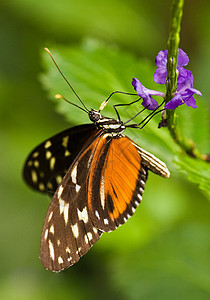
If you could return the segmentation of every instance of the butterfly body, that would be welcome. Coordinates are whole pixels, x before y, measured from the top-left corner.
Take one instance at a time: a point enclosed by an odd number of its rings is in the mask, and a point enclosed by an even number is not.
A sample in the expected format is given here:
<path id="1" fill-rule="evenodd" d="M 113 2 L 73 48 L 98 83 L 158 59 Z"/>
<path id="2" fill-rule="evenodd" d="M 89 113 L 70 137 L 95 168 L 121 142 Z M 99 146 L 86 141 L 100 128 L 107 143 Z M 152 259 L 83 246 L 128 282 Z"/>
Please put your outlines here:
<path id="1" fill-rule="evenodd" d="M 31 152 L 26 162 L 24 173 L 24 177 L 27 183 L 35 189 L 44 192 L 48 191 L 54 194 L 45 219 L 41 239 L 41 260 L 45 268 L 57 272 L 74 264 L 81 258 L 100 237 L 102 233 L 112 231 L 126 222 L 128 218 L 132 216 L 141 201 L 149 170 L 163 177 L 169 177 L 169 172 L 165 164 L 157 158 L 137 145 L 123 133 L 127 126 L 122 121 L 104 117 L 97 110 L 89 110 L 89 118 L 93 123 L 74 127 L 60 133 L 41 144 Z"/>

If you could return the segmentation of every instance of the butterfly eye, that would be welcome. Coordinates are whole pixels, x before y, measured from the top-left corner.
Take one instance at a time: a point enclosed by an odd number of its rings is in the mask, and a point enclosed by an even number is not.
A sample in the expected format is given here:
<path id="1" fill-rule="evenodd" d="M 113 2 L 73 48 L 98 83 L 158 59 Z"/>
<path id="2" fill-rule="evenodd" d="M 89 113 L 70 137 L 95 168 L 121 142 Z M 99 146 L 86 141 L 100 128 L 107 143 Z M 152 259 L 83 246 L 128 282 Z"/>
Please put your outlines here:
<path id="1" fill-rule="evenodd" d="M 95 123 L 96 122 L 100 120 L 101 116 L 100 112 L 97 111 L 92 109 L 93 110 L 89 111 L 89 117 L 91 121 Z"/>

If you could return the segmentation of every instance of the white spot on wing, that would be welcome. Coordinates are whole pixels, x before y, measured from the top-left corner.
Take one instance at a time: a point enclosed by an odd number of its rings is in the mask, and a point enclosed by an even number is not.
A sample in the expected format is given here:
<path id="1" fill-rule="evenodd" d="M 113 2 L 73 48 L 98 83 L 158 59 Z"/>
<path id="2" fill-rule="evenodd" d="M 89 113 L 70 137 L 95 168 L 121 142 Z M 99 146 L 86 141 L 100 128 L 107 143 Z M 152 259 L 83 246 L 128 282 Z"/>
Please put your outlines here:
<path id="1" fill-rule="evenodd" d="M 70 203 L 67 203 L 63 200 L 60 198 L 59 200 L 60 212 L 60 216 L 63 212 L 64 216 L 64 219 L 66 226 L 68 222 L 69 204 Z"/>
<path id="2" fill-rule="evenodd" d="M 105 217 L 104 222 L 104 224 L 107 225 L 109 224 L 108 218 L 107 220 Z"/>
<path id="3" fill-rule="evenodd" d="M 144 188 L 145 185 L 145 182 L 142 180 L 140 180 L 140 182 Z"/>
<path id="4" fill-rule="evenodd" d="M 44 147 L 45 149 L 49 148 L 52 144 L 50 140 L 49 140 L 45 143 Z"/>
<path id="5" fill-rule="evenodd" d="M 55 258 L 54 248 L 52 243 L 50 239 L 49 241 L 49 248 L 50 256 L 52 259 L 53 261 Z"/>
<path id="6" fill-rule="evenodd" d="M 87 164 L 87 167 L 89 170 L 90 166 L 90 165 L 92 161 L 93 156 L 95 152 L 93 150 L 90 156 Z"/>
<path id="7" fill-rule="evenodd" d="M 39 152 L 37 151 L 38 152 L 34 152 L 32 156 L 34 158 L 38 157 L 39 156 Z"/>
<path id="8" fill-rule="evenodd" d="M 64 156 L 66 157 L 71 155 L 71 153 L 67 150 L 65 150 Z"/>
<path id="9" fill-rule="evenodd" d="M 64 210 L 64 217 L 65 223 L 67 226 L 68 220 L 69 206 L 69 203 L 65 203 Z"/>
<path id="10" fill-rule="evenodd" d="M 59 188 L 57 196 L 58 196 L 59 199 L 63 191 L 63 187 L 62 184 Z"/>
<path id="11" fill-rule="evenodd" d="M 46 241 L 47 240 L 48 234 L 48 229 L 46 229 L 44 237 Z"/>
<path id="12" fill-rule="evenodd" d="M 97 228 L 93 227 L 93 230 L 96 235 L 98 232 Z"/>
<path id="13" fill-rule="evenodd" d="M 90 241 L 91 241 L 93 237 L 92 238 L 92 234 L 93 233 L 89 232 L 88 231 L 87 236 L 89 240 Z"/>
<path id="14" fill-rule="evenodd" d="M 99 215 L 98 211 L 95 211 L 95 214 L 98 219 L 100 219 L 100 215 Z"/>
<path id="15" fill-rule="evenodd" d="M 63 263 L 63 260 L 61 256 L 59 256 L 58 259 L 58 263 L 61 264 Z"/>
<path id="16" fill-rule="evenodd" d="M 52 225 L 51 224 L 50 231 L 53 235 L 54 233 L 54 226 Z"/>
<path id="17" fill-rule="evenodd" d="M 33 169 L 31 173 L 32 179 L 32 181 L 35 183 L 37 183 L 38 180 L 36 171 L 34 170 Z"/>
<path id="18" fill-rule="evenodd" d="M 67 136 L 63 138 L 62 144 L 64 148 L 67 148 L 69 137 L 70 136 Z"/>
<path id="19" fill-rule="evenodd" d="M 55 165 L 55 161 L 56 161 L 55 157 L 51 157 L 50 162 L 50 170 L 53 170 Z"/>
<path id="20" fill-rule="evenodd" d="M 39 166 L 39 161 L 37 160 L 34 161 L 34 165 L 37 169 Z"/>
<path id="21" fill-rule="evenodd" d="M 64 211 L 65 201 L 61 199 L 59 199 L 60 212 L 60 216 Z"/>
<path id="22" fill-rule="evenodd" d="M 90 243 L 89 242 L 87 235 L 85 235 L 84 238 L 86 244 Z"/>
<path id="23" fill-rule="evenodd" d="M 81 186 L 77 184 L 76 185 L 76 192 L 78 192 L 80 190 Z"/>
<path id="24" fill-rule="evenodd" d="M 100 197 L 101 203 L 103 210 L 105 207 L 105 181 L 104 176 L 102 176 L 100 184 Z"/>
<path id="25" fill-rule="evenodd" d="M 52 211 L 49 216 L 48 218 L 48 222 L 50 222 L 51 219 L 53 214 L 53 211 Z"/>
<path id="26" fill-rule="evenodd" d="M 85 224 L 86 223 L 88 222 L 88 216 L 87 207 L 84 207 L 82 211 L 81 212 L 78 208 L 77 211 L 79 219 L 79 220 L 83 220 Z"/>
<path id="27" fill-rule="evenodd" d="M 66 249 L 66 253 L 71 253 L 70 249 L 69 248 L 68 246 Z"/>
<path id="28" fill-rule="evenodd" d="M 46 151 L 46 158 L 47 160 L 51 158 L 50 157 L 52 156 L 52 153 L 50 151 Z"/>
<path id="29" fill-rule="evenodd" d="M 59 176 L 56 176 L 56 180 L 58 184 L 60 184 L 62 180 L 62 176 L 61 175 L 57 175 Z"/>
<path id="30" fill-rule="evenodd" d="M 77 175 L 77 165 L 76 163 L 71 173 L 72 181 L 75 185 L 77 183 L 76 179 Z"/>
<path id="31" fill-rule="evenodd" d="M 142 199 L 142 196 L 139 194 L 137 194 L 137 196 L 141 202 Z"/>
<path id="32" fill-rule="evenodd" d="M 71 226 L 73 234 L 75 238 L 78 238 L 79 234 L 79 231 L 77 223 L 76 224 Z"/>
<path id="33" fill-rule="evenodd" d="M 140 187 L 140 189 L 139 189 L 141 193 L 141 195 L 144 191 L 145 190 Z"/>
<path id="34" fill-rule="evenodd" d="M 39 189 L 42 191 L 46 190 L 45 189 L 45 187 L 43 183 L 40 183 L 39 185 Z"/>

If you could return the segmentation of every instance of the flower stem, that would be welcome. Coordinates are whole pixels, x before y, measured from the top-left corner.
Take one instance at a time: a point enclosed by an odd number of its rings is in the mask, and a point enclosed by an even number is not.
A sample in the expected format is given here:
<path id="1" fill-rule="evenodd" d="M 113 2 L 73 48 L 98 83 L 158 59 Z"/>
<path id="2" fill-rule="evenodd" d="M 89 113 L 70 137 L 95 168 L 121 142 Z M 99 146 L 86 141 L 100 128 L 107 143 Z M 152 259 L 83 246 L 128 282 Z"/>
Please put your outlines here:
<path id="1" fill-rule="evenodd" d="M 175 92 L 177 88 L 177 82 L 178 72 L 176 68 L 177 66 L 178 55 L 178 51 L 180 39 L 180 33 L 181 23 L 183 11 L 184 0 L 173 0 L 171 7 L 171 19 L 169 27 L 169 37 L 167 45 L 168 46 L 167 69 L 167 78 L 166 85 L 167 87 L 165 99 L 166 103 L 172 99 Z M 167 110 L 166 113 L 167 121 L 167 125 L 171 135 L 174 140 L 184 151 L 184 152 L 193 157 L 199 158 L 206 161 L 206 156 L 201 154 L 195 147 L 194 143 L 190 140 L 186 139 L 182 134 L 182 132 L 178 129 L 177 124 L 177 116 L 175 110 Z"/>

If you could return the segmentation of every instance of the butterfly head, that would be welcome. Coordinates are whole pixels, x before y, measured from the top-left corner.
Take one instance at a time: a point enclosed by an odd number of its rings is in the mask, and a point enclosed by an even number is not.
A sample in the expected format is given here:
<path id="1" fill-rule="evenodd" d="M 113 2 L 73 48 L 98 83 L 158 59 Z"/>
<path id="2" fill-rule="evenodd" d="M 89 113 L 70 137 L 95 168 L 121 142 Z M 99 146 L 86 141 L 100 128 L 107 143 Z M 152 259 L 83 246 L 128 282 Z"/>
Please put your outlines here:
<path id="1" fill-rule="evenodd" d="M 89 117 L 92 122 L 97 123 L 102 117 L 100 112 L 96 110 L 92 109 L 88 112 Z"/>
<path id="2" fill-rule="evenodd" d="M 97 127 L 103 129 L 103 131 L 104 131 L 111 134 L 113 136 L 117 135 L 121 133 L 125 130 L 126 127 L 121 120 L 118 120 L 102 116 L 99 111 L 92 109 L 89 112 L 89 117 L 92 122 L 94 122 Z"/>

